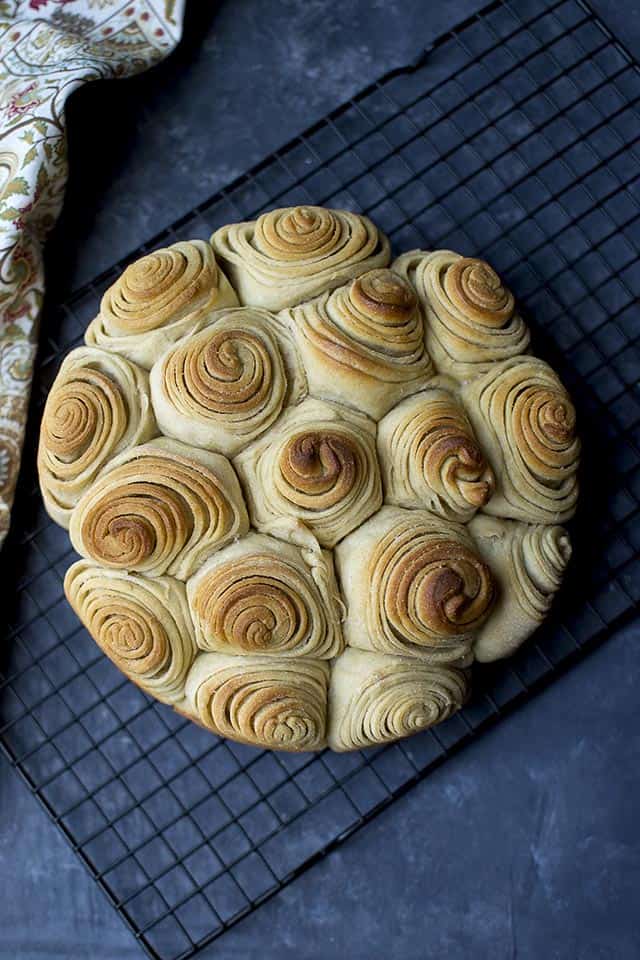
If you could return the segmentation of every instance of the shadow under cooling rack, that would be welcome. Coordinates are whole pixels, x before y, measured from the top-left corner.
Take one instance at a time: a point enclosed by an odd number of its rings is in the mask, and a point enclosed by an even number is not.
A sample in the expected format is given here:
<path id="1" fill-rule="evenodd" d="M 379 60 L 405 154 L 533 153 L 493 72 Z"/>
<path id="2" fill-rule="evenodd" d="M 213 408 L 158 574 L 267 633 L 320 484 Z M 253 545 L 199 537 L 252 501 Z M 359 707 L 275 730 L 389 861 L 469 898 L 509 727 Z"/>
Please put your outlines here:
<path id="1" fill-rule="evenodd" d="M 161 958 L 185 958 L 242 917 L 486 725 L 562 670 L 632 612 L 640 594 L 640 417 L 637 297 L 640 290 L 640 165 L 638 160 L 640 72 L 586 5 L 577 0 L 496 2 L 439 40 L 418 63 L 380 80 L 133 254 L 185 237 L 206 237 L 215 227 L 277 205 L 316 203 L 364 211 L 389 233 L 396 252 L 415 247 L 447 247 L 489 259 L 515 292 L 533 330 L 535 350 L 558 369 L 575 399 L 585 445 L 581 512 L 572 529 L 576 557 L 552 619 L 512 661 L 477 671 L 475 699 L 464 711 L 436 730 L 383 749 L 344 755 L 278 755 L 218 740 L 144 696 L 101 655 L 62 598 L 62 575 L 73 558 L 66 533 L 48 521 L 37 492 L 34 461 L 40 408 L 63 354 L 77 343 L 103 292 L 125 265 L 121 263 L 62 303 L 46 308 L 30 423 L 13 529 L 4 556 L 8 625 L 0 649 L 0 735 L 3 748 L 147 951 Z"/>

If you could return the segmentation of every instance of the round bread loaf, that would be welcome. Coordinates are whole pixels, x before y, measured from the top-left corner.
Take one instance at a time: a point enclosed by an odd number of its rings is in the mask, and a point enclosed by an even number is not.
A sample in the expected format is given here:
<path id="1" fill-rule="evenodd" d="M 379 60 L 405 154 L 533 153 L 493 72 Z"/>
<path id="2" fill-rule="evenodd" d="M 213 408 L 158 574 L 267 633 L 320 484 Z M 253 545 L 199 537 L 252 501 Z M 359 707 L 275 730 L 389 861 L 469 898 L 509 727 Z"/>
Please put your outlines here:
<path id="1" fill-rule="evenodd" d="M 580 447 L 571 400 L 553 369 L 531 355 L 529 334 L 512 293 L 486 262 L 449 251 L 410 251 L 391 263 L 390 241 L 367 217 L 352 212 L 307 206 L 269 211 L 253 221 L 222 226 L 211 239 L 177 243 L 131 264 L 105 294 L 81 346 L 65 358 L 45 404 L 37 459 L 45 507 L 83 557 L 66 572 L 65 595 L 102 651 L 140 688 L 215 734 L 262 748 L 291 751 L 357 750 L 416 734 L 452 716 L 470 697 L 472 664 L 513 654 L 546 617 L 569 560 L 572 546 L 562 524 L 576 511 Z"/>

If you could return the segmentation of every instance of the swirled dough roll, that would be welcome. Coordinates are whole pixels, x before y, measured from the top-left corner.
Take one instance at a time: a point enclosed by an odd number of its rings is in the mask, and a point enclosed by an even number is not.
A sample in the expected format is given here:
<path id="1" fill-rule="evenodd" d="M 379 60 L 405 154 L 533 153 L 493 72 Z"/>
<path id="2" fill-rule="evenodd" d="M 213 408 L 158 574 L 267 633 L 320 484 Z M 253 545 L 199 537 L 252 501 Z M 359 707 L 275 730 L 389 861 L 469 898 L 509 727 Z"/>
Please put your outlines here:
<path id="1" fill-rule="evenodd" d="M 474 647 L 475 658 L 479 661 L 492 661 L 510 655 L 528 638 L 547 616 L 554 596 L 558 590 L 571 555 L 571 545 L 566 529 L 557 525 L 534 525 L 478 515 L 471 521 L 469 528 L 480 553 L 490 565 L 499 587 L 498 598 L 493 611 L 480 629 Z"/>
<path id="2" fill-rule="evenodd" d="M 184 584 L 169 577 L 148 578 L 105 569 L 82 560 L 69 567 L 64 582 L 65 594 L 78 617 L 101 649 L 127 677 L 161 701 L 174 704 L 182 700 L 186 675 L 194 660 L 196 652 L 193 627 L 189 612 Z"/>
<path id="3" fill-rule="evenodd" d="M 85 336 L 85 343 L 121 354 L 148 369 L 172 343 L 185 334 L 194 331 L 214 310 L 236 305 L 238 301 L 235 292 L 218 266 L 211 245 L 201 240 L 179 242 L 146 255 L 130 265 L 103 295 L 98 316 L 89 324 Z"/>
<path id="4" fill-rule="evenodd" d="M 151 439 L 157 431 L 149 397 L 148 377 L 145 371 L 123 358 L 96 348 L 80 347 L 70 352 L 63 362 L 47 398 L 41 423 L 38 453 L 38 469 L 41 491 L 47 512 L 61 526 L 68 528 L 72 509 L 103 467 L 110 459 L 131 447 Z"/>
<path id="5" fill-rule="evenodd" d="M 544 361 L 531 357 L 522 357 L 496 364 L 489 372 L 464 387 L 462 397 L 480 442 L 492 465 L 496 476 L 496 491 L 484 509 L 488 514 L 537 523 L 554 523 L 566 521 L 574 514 L 578 495 L 577 471 L 579 464 L 580 444 L 575 432 L 575 411 L 568 394 L 555 372 Z"/>
<path id="6" fill-rule="evenodd" d="M 72 514 L 70 526 L 71 542 L 78 553 L 109 568 L 141 572 L 153 577 L 167 573 L 181 580 L 186 580 L 211 553 L 248 530 L 248 517 L 237 478 L 229 462 L 223 456 L 194 448 L 173 440 L 161 438 L 131 449 L 113 460 L 79 501 Z"/>
<path id="7" fill-rule="evenodd" d="M 445 521 L 428 512 L 387 506 L 336 546 L 335 556 L 339 578 L 347 608 L 343 631 L 347 645 L 377 652 L 417 657 L 426 661 L 451 663 L 466 660 L 470 652 L 473 637 L 489 612 L 494 599 L 494 582 L 489 568 L 480 558 L 464 526 Z"/>
<path id="8" fill-rule="evenodd" d="M 434 372 L 429 356 L 424 347 L 424 329 L 422 315 L 415 293 L 409 283 L 388 269 L 377 269 L 366 273 L 330 293 L 326 292 L 314 300 L 283 311 L 280 315 L 290 328 L 306 367 L 310 392 L 316 396 L 345 403 L 365 412 L 377 420 L 402 398 L 420 389 Z"/>
<path id="9" fill-rule="evenodd" d="M 339 617 L 338 594 L 331 555 L 323 551 L 309 564 L 299 547 L 262 534 L 250 534 L 211 557 L 189 581 L 187 589 L 198 645 L 202 650 L 242 655 L 305 656 L 326 659 L 336 656 L 343 646 Z"/>
<path id="10" fill-rule="evenodd" d="M 188 675 L 186 683 L 186 707 L 188 712 L 206 728 L 217 734 L 249 744 L 284 751 L 311 751 L 323 748 L 326 743 L 327 712 L 328 664 L 324 661 L 309 659 L 277 659 L 265 657 L 241 657 L 202 652 L 196 659 Z"/>
<path id="11" fill-rule="evenodd" d="M 152 401 L 162 433 L 195 445 L 232 456 L 265 431 L 277 418 L 286 402 L 296 402 L 306 390 L 304 372 L 289 334 L 270 313 L 264 310 L 243 307 L 217 312 L 203 330 L 182 339 L 165 353 L 153 366 L 150 378 Z"/>
<path id="12" fill-rule="evenodd" d="M 329 691 L 329 724 L 328 743 L 331 749 L 340 752 L 358 749 L 399 739 L 419 732 L 445 720 L 463 706 L 470 693 L 469 675 L 466 671 L 452 667 L 418 662 L 412 659 L 369 652 L 349 648 L 333 663 Z"/>
<path id="13" fill-rule="evenodd" d="M 279 517 L 300 520 L 312 531 L 321 545 L 331 547 L 374 512 L 382 504 L 382 491 L 375 449 L 375 426 L 368 418 L 345 407 L 309 398 L 297 407 L 287 410 L 269 435 L 256 441 L 233 460 L 246 493 L 252 524 L 260 530 L 267 530 Z"/>
<path id="14" fill-rule="evenodd" d="M 326 290 L 330 290 L 372 268 L 386 266 L 390 258 L 389 240 L 367 217 L 343 210 L 334 210 L 313 206 L 299 206 L 273 210 L 260 216 L 256 221 L 237 223 L 222 227 L 213 234 L 211 242 L 217 256 L 223 263 L 238 293 L 241 303 L 276 311 L 309 299 Z"/>
<path id="15" fill-rule="evenodd" d="M 402 255 L 392 265 L 392 269 L 409 280 L 414 286 L 425 311 L 426 345 L 438 370 L 463 381 L 487 370 L 489 364 L 528 352 L 530 337 L 528 328 L 515 310 L 514 298 L 491 267 L 482 260 L 463 257 L 449 250 L 430 252 L 415 250 Z"/>
<path id="16" fill-rule="evenodd" d="M 388 413 L 378 424 L 377 446 L 386 502 L 407 508 L 422 507 L 449 519 L 467 522 L 479 507 L 486 505 L 493 491 L 494 481 L 493 474 L 479 446 L 469 420 L 454 396 L 446 390 L 434 386 L 404 400 Z"/>

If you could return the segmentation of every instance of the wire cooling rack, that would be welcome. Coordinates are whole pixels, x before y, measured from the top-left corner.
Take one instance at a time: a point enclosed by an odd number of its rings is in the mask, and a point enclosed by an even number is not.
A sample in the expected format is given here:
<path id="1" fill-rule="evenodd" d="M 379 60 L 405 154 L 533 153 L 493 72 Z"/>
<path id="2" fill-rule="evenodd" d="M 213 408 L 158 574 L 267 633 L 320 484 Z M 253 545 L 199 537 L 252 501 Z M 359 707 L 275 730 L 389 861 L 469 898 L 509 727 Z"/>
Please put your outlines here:
<path id="1" fill-rule="evenodd" d="M 133 254 L 182 238 L 206 235 L 222 223 L 252 217 L 268 206 L 313 202 L 365 211 L 390 234 L 395 249 L 447 247 L 489 259 L 515 291 L 534 333 L 535 349 L 557 368 L 575 398 L 585 447 L 581 520 L 574 525 L 575 561 L 552 619 L 514 660 L 477 671 L 475 699 L 464 711 L 437 729 L 384 749 L 344 755 L 277 755 L 217 739 L 147 698 L 100 654 L 63 599 L 62 576 L 73 558 L 66 533 L 48 521 L 36 488 L 34 454 L 42 401 L 65 352 L 78 341 L 104 290 L 126 264 L 120 263 L 62 303 L 46 310 L 24 463 L 12 533 L 4 552 L 7 628 L 0 646 L 0 737 L 4 751 L 147 951 L 166 960 L 189 957 L 368 819 L 462 743 L 560 671 L 632 613 L 640 593 L 640 400 L 638 385 L 640 324 L 635 301 L 640 291 L 639 69 L 587 6 L 579 0 L 495 2 L 431 46 L 419 62 L 384 77 Z"/>

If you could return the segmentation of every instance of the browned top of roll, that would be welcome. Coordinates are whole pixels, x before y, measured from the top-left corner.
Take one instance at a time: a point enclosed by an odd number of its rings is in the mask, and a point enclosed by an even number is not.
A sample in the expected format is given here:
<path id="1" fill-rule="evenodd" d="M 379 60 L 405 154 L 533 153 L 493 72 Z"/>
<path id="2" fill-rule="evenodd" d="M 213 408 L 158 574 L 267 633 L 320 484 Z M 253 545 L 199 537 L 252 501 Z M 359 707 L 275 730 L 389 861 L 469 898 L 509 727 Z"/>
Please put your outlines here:
<path id="1" fill-rule="evenodd" d="M 292 503 L 306 508 L 325 509 L 338 503 L 353 489 L 362 457 L 353 439 L 339 432 L 307 430 L 293 437 L 284 445 L 279 458 L 279 469 L 287 485 L 287 497 Z"/>
<path id="2" fill-rule="evenodd" d="M 211 246 L 202 241 L 178 242 L 169 247 L 152 252 L 129 265 L 120 277 L 104 294 L 101 304 L 101 313 L 106 327 L 112 335 L 140 334 L 156 329 L 194 309 L 218 285 L 218 269 Z"/>
<path id="3" fill-rule="evenodd" d="M 454 541 L 443 540 L 438 542 L 409 545 L 402 557 L 397 557 L 386 583 L 384 598 L 390 622 L 402 632 L 413 632 L 417 624 L 423 624 L 435 633 L 444 636 L 455 636 L 470 629 L 484 616 L 493 599 L 493 585 L 489 569 L 471 549 Z"/>
<path id="4" fill-rule="evenodd" d="M 444 289 L 452 303 L 468 316 L 487 326 L 501 328 L 513 315 L 515 305 L 514 298 L 510 291 L 504 287 L 500 278 L 490 265 L 482 260 L 474 258 L 461 258 L 450 265 L 444 277 Z"/>
<path id="5" fill-rule="evenodd" d="M 263 215 L 256 221 L 254 239 L 255 246 L 261 252 L 280 260 L 293 261 L 305 259 L 310 255 L 318 258 L 333 251 L 340 236 L 340 223 L 331 211 L 319 207 L 307 206 L 300 206 L 280 211 L 274 211 Z"/>
<path id="6" fill-rule="evenodd" d="M 382 268 L 370 271 L 352 282 L 349 293 L 350 299 L 354 306 L 365 315 L 380 321 L 387 325 L 404 325 L 414 312 L 417 306 L 417 297 L 408 284 L 390 270 Z"/>

